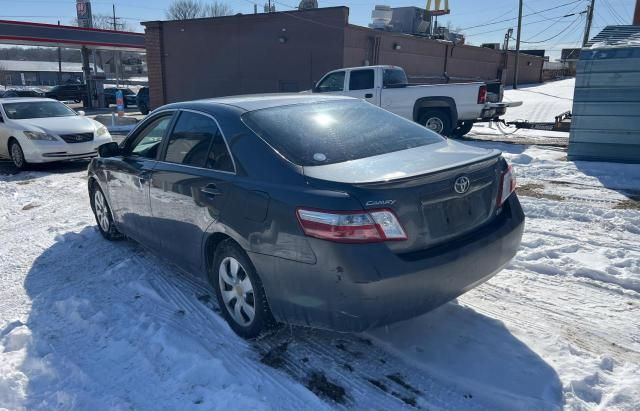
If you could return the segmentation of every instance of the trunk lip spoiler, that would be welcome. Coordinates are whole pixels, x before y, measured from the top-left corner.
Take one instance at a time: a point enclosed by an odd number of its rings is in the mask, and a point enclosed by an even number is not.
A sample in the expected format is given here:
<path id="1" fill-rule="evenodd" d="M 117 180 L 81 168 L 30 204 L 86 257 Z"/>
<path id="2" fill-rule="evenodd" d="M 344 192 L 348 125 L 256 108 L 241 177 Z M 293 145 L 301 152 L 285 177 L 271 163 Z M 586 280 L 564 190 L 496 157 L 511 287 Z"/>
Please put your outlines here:
<path id="1" fill-rule="evenodd" d="M 395 179 L 375 181 L 361 182 L 347 183 L 355 186 L 366 187 L 391 184 L 402 184 L 414 180 L 428 177 L 445 172 L 450 172 L 457 171 L 456 175 L 464 174 L 473 171 L 459 171 L 455 169 L 463 167 L 480 166 L 477 168 L 482 168 L 489 165 L 489 163 L 498 162 L 502 155 L 502 152 L 496 152 L 489 156 L 468 162 L 460 162 L 451 164 L 447 166 L 431 170 L 426 173 L 413 175 Z M 443 179 L 449 178 L 443 176 Z"/>

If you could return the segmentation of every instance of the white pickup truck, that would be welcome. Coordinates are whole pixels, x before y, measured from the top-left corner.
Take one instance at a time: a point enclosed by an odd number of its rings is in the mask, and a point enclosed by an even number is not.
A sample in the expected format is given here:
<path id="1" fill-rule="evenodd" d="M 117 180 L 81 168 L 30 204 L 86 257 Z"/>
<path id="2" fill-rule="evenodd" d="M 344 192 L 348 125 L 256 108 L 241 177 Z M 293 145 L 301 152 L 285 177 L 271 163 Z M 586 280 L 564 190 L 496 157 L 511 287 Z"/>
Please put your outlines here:
<path id="1" fill-rule="evenodd" d="M 508 107 L 518 106 L 522 102 L 499 103 L 501 97 L 495 96 L 496 102 L 489 102 L 487 84 L 480 82 L 425 85 L 409 85 L 406 74 L 401 67 L 391 66 L 365 66 L 335 70 L 328 73 L 317 82 L 311 92 L 336 94 L 360 98 L 398 115 L 417 122 L 442 135 L 459 137 L 468 133 L 475 122 L 491 120 L 503 115 Z"/>

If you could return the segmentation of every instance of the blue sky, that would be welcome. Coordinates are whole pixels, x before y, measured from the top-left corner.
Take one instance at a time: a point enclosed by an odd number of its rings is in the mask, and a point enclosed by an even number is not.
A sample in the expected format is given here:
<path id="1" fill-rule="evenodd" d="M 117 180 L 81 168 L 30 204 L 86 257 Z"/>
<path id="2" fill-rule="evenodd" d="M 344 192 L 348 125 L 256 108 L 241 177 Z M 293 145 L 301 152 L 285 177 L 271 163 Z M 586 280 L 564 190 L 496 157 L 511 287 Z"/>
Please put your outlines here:
<path id="1" fill-rule="evenodd" d="M 545 48 L 552 57 L 557 57 L 561 48 L 578 46 L 581 40 L 585 24 L 584 15 L 562 18 L 566 14 L 578 12 L 586 9 L 589 0 L 525 0 L 522 39 L 538 43 L 524 44 L 522 48 Z M 515 27 L 517 14 L 518 0 L 448 0 L 453 13 L 438 20 L 445 25 L 449 20 L 453 26 L 463 28 L 469 42 L 475 45 L 485 42 L 502 42 L 506 28 Z M 70 23 L 75 15 L 75 0 L 0 0 L 0 19 L 33 21 L 55 23 L 59 20 L 63 23 Z M 124 18 L 134 30 L 141 31 L 140 21 L 162 19 L 171 0 L 124 1 L 92 0 L 93 12 L 110 13 L 115 2 L 117 15 Z M 636 0 L 596 0 L 593 33 L 610 24 L 630 24 Z M 392 6 L 413 6 L 424 7 L 426 1 L 390 0 L 373 1 L 363 0 L 340 1 L 336 0 L 319 0 L 320 7 L 347 5 L 350 9 L 350 23 L 366 26 L 370 21 L 370 14 L 375 4 L 384 4 Z M 253 12 L 253 0 L 224 0 L 235 12 L 248 13 Z M 291 10 L 291 6 L 297 6 L 296 0 L 275 1 L 278 11 Z M 568 5 L 544 12 L 543 10 L 564 4 Z M 263 2 L 257 3 L 260 10 Z"/>

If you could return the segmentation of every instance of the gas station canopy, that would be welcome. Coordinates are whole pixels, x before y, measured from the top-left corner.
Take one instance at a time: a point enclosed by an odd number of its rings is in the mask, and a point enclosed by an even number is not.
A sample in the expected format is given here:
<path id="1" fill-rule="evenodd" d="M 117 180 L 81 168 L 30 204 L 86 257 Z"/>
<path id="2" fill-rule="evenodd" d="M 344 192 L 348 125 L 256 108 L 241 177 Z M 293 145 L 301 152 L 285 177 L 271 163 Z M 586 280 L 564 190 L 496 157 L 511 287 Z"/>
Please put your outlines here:
<path id="1" fill-rule="evenodd" d="M 0 20 L 0 44 L 64 47 L 69 48 L 83 48 L 116 50 L 129 51 L 145 51 L 144 34 L 139 33 L 107 30 L 60 25 L 15 21 Z"/>

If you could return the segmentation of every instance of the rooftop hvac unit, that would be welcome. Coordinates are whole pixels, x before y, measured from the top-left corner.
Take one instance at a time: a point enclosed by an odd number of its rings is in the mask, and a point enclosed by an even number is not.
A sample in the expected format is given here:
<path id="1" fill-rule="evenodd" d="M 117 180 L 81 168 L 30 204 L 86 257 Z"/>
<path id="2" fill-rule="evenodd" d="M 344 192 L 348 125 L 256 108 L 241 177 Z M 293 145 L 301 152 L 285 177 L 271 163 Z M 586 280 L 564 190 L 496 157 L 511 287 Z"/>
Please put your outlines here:
<path id="1" fill-rule="evenodd" d="M 383 30 L 390 28 L 389 24 L 392 19 L 393 13 L 392 9 L 388 6 L 384 5 L 376 5 L 374 9 L 371 14 L 372 22 L 369 27 L 374 29 Z"/>
<path id="2" fill-rule="evenodd" d="M 482 42 L 481 47 L 485 48 L 489 48 L 495 50 L 500 50 L 501 48 L 501 47 L 500 43 L 483 43 Z"/>
<path id="3" fill-rule="evenodd" d="M 430 22 L 428 20 L 428 16 L 425 16 L 425 10 L 417 7 L 407 6 L 409 7 L 397 7 L 392 9 L 393 14 L 392 15 L 391 23 L 394 32 L 399 32 L 407 34 L 418 35 L 424 36 L 428 34 Z"/>

